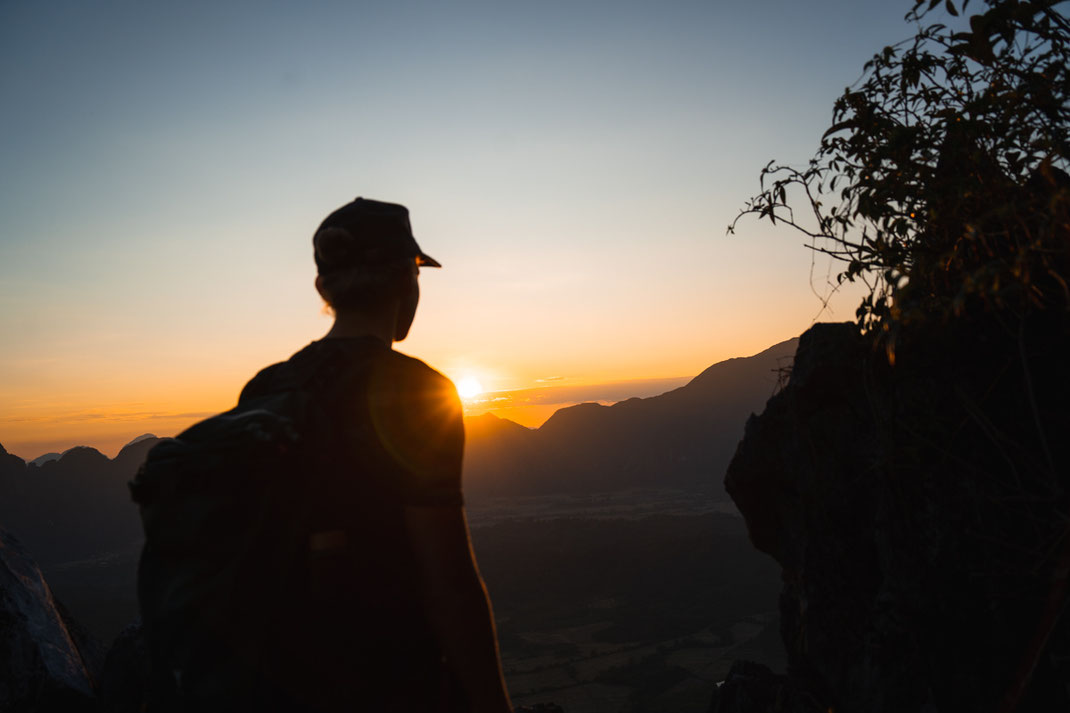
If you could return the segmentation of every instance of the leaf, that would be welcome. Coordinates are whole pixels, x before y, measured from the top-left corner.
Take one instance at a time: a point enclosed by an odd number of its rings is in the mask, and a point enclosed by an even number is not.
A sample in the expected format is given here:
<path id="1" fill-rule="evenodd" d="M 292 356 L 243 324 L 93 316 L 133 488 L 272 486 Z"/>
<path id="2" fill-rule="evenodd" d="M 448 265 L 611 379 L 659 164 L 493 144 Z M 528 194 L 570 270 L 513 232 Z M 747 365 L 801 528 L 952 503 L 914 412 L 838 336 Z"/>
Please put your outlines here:
<path id="1" fill-rule="evenodd" d="M 945 0 L 945 7 L 948 13 L 954 16 L 958 16 L 959 14 L 954 5 L 953 0 Z"/>
<path id="2" fill-rule="evenodd" d="M 835 124 L 825 131 L 821 138 L 824 139 L 831 135 L 844 129 L 852 127 L 855 123 L 854 119 L 850 119 Z"/>

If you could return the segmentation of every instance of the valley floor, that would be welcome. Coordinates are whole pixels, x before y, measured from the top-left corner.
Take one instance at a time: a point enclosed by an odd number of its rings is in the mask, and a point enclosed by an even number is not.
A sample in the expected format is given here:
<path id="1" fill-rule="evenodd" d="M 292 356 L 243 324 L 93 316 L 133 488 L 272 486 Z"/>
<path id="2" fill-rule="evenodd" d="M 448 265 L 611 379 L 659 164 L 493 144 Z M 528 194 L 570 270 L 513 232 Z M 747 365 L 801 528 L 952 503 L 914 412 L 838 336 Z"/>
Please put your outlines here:
<path id="1" fill-rule="evenodd" d="M 724 678 L 734 659 L 749 659 L 783 671 L 785 661 L 776 613 L 780 581 L 778 565 L 751 547 L 743 521 L 729 501 L 674 491 L 634 491 L 607 495 L 518 498 L 491 504 L 470 503 L 474 545 L 495 607 L 509 687 L 517 703 L 557 702 L 569 713 L 612 713 L 668 710 L 700 713 L 707 710 L 714 686 Z"/>

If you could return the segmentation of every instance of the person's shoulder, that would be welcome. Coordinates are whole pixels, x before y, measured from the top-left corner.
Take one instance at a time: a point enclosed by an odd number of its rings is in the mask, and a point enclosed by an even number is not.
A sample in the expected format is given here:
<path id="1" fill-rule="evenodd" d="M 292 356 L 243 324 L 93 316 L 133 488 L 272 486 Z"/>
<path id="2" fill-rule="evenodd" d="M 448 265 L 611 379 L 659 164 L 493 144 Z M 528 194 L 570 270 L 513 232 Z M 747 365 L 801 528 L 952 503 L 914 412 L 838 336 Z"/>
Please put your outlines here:
<path id="1" fill-rule="evenodd" d="M 458 394 L 451 380 L 419 359 L 392 350 L 383 360 L 383 378 L 375 379 L 367 402 L 378 433 L 390 452 L 394 454 L 410 473 L 419 475 L 420 489 L 440 475 L 449 483 L 449 490 L 459 489 L 460 466 L 464 443 L 463 410 Z"/>
<path id="2" fill-rule="evenodd" d="M 239 403 L 267 392 L 271 391 L 271 386 L 286 364 L 286 362 L 278 362 L 269 365 L 260 370 L 253 378 L 248 381 L 240 392 Z"/>
<path id="3" fill-rule="evenodd" d="M 261 369 L 243 388 L 239 397 L 239 403 L 243 401 L 272 391 L 280 381 L 285 380 L 285 376 L 296 371 L 300 373 L 302 369 L 306 368 L 324 348 L 320 341 L 314 341 L 300 349 L 285 360 L 273 363 Z"/>
<path id="4" fill-rule="evenodd" d="M 413 384 L 431 388 L 444 389 L 456 393 L 453 382 L 443 374 L 419 359 L 391 349 L 387 357 L 390 369 L 396 377 Z"/>
<path id="5" fill-rule="evenodd" d="M 439 421 L 460 419 L 462 414 L 460 399 L 451 380 L 419 359 L 391 350 L 383 356 L 377 378 L 373 379 L 372 399 L 378 406 L 391 410 L 397 409 L 406 414 L 406 420 L 414 422 L 430 419 Z"/>

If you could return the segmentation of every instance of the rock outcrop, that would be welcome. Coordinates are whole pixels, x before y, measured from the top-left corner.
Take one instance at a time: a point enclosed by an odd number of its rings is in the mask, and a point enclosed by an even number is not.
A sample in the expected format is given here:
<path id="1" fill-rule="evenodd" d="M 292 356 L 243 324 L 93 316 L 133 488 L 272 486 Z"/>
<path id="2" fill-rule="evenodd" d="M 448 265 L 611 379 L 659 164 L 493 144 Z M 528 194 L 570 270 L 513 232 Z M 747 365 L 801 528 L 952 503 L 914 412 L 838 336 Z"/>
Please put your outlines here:
<path id="1" fill-rule="evenodd" d="M 899 344 L 894 368 L 884 353 L 875 353 L 853 325 L 817 325 L 802 336 L 790 380 L 760 416 L 750 418 L 724 485 L 745 516 L 753 544 L 782 564 L 784 585 L 781 597 L 782 636 L 789 655 L 788 678 L 774 684 L 803 692 L 823 710 L 881 712 L 986 710 L 997 711 L 1070 710 L 1070 616 L 1065 615 L 1070 574 L 1070 509 L 1066 492 L 1070 474 L 1070 378 L 1064 364 L 1070 343 L 1068 316 L 1049 314 L 1009 331 L 993 319 L 961 320 Z M 714 703 L 715 710 L 795 710 L 759 704 L 747 709 Z"/>
<path id="2" fill-rule="evenodd" d="M 8 453 L 4 447 L 0 444 L 0 478 L 14 477 L 23 473 L 26 467 L 25 462 L 20 458 L 12 454 Z"/>
<path id="3" fill-rule="evenodd" d="M 77 712 L 94 710 L 94 664 L 99 655 L 95 643 L 66 620 L 36 564 L 12 535 L 0 530 L 0 709 L 6 713 L 35 713 L 49 711 Z"/>
<path id="4" fill-rule="evenodd" d="M 826 713 L 814 697 L 795 689 L 787 677 L 774 674 L 766 667 L 752 662 L 737 661 L 732 666 L 725 680 L 715 689 L 709 713 Z"/>
<path id="5" fill-rule="evenodd" d="M 109 650 L 98 681 L 97 689 L 100 713 L 141 713 L 148 698 L 148 684 L 151 674 L 149 667 L 149 654 L 139 620 L 123 630 L 115 640 Z"/>

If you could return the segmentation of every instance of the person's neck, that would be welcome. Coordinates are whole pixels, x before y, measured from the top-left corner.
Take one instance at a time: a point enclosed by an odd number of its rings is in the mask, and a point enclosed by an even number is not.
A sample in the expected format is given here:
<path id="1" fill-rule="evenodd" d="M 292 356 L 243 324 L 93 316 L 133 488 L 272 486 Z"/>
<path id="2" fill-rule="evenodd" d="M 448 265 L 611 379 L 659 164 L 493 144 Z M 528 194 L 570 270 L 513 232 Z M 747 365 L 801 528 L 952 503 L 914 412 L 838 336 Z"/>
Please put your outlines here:
<path id="1" fill-rule="evenodd" d="M 388 310 L 382 313 L 373 315 L 351 312 L 336 313 L 333 326 L 323 338 L 346 338 L 370 336 L 378 338 L 388 346 L 392 346 L 394 338 L 396 315 Z"/>

